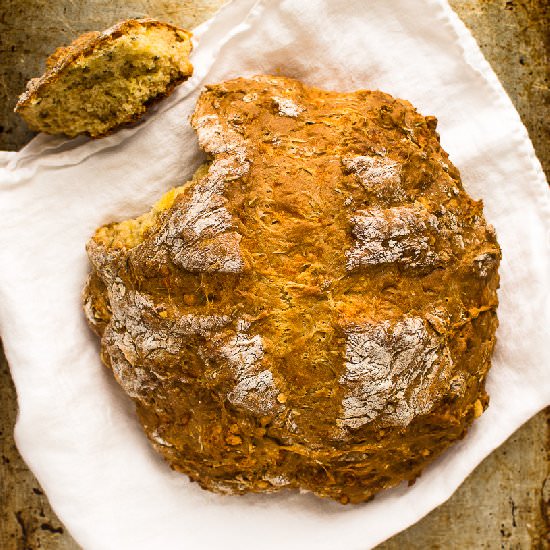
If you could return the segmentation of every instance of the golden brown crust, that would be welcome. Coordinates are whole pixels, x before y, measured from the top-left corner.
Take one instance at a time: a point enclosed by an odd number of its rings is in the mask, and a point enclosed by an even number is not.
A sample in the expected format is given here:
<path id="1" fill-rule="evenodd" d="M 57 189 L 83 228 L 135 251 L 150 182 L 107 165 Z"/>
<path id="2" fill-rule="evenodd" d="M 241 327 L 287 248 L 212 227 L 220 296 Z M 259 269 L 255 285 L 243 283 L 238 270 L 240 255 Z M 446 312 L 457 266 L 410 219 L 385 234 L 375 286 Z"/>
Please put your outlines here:
<path id="1" fill-rule="evenodd" d="M 46 69 L 58 72 L 78 58 L 81 55 L 86 55 L 90 53 L 99 46 L 99 42 L 102 34 L 100 31 L 90 31 L 76 38 L 72 43 L 67 46 L 58 47 L 45 61 Z M 94 43 L 97 46 L 94 48 Z M 113 36 L 111 40 L 115 38 Z"/>
<path id="2" fill-rule="evenodd" d="M 139 238 L 123 239 L 124 224 L 101 228 L 87 246 L 94 273 L 85 296 L 89 321 L 102 338 L 103 358 L 127 393 L 135 399 L 138 415 L 153 445 L 171 465 L 208 489 L 226 493 L 264 492 L 297 487 L 345 502 L 364 502 L 381 490 L 405 480 L 412 482 L 429 462 L 463 434 L 488 403 L 484 385 L 495 340 L 499 249 L 493 229 L 484 222 L 481 205 L 464 192 L 458 172 L 440 146 L 434 117 L 421 117 L 409 103 L 380 92 L 337 93 L 311 88 L 286 77 L 259 76 L 208 86 L 199 98 L 192 120 L 200 145 L 210 157 L 208 169 L 156 214 Z"/>
<path id="3" fill-rule="evenodd" d="M 149 18 L 131 19 L 122 21 L 103 31 L 91 31 L 76 38 L 70 45 L 57 48 L 46 60 L 46 72 L 39 77 L 31 79 L 27 84 L 27 89 L 19 98 L 14 110 L 24 117 L 31 128 L 36 131 L 45 131 L 43 127 L 38 127 L 25 116 L 25 108 L 29 106 L 40 97 L 44 90 L 60 79 L 65 71 L 69 68 L 79 59 L 84 58 L 110 45 L 118 38 L 140 27 L 169 29 L 173 31 L 185 35 L 190 41 L 192 33 L 173 25 Z M 169 96 L 178 84 L 187 79 L 191 73 L 181 75 L 179 79 L 172 82 L 163 94 L 159 94 L 150 102 L 149 106 Z M 124 125 L 131 124 L 142 117 L 142 113 L 136 113 L 131 120 L 124 122 Z M 103 137 L 117 130 L 119 125 L 100 135 L 93 135 L 90 137 Z"/>

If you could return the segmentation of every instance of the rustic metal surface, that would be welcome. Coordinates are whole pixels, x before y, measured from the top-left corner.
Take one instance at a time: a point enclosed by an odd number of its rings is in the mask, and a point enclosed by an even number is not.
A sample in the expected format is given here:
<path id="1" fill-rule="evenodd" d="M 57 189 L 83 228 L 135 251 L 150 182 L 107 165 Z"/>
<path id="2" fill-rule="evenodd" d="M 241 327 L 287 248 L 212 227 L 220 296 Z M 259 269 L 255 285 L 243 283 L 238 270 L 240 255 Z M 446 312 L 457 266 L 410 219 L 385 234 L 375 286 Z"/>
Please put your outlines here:
<path id="1" fill-rule="evenodd" d="M 377 550 L 426 549 L 537 549 L 550 547 L 550 479 L 549 475 L 550 431 L 550 408 L 528 422 L 474 471 L 450 500 L 412 527 L 379 546 Z M 191 28 L 212 14 L 223 2 L 219 0 L 195 0 L 189 3 L 166 0 L 93 0 L 62 0 L 55 2 L 40 0 L 2 0 L 0 11 L 0 149 L 17 150 L 33 136 L 11 111 L 16 99 L 29 78 L 41 72 L 44 59 L 57 45 L 67 42 L 84 31 L 104 28 L 119 19 L 131 16 L 150 15 Z M 547 175 L 550 169 L 548 63 L 548 50 L 550 46 L 548 0 L 451 0 L 451 4 L 471 30 L 522 116 Z M 74 550 L 78 547 L 52 511 L 38 483 L 17 453 L 12 436 L 16 413 L 15 393 L 6 361 L 0 350 L 0 550 Z"/>

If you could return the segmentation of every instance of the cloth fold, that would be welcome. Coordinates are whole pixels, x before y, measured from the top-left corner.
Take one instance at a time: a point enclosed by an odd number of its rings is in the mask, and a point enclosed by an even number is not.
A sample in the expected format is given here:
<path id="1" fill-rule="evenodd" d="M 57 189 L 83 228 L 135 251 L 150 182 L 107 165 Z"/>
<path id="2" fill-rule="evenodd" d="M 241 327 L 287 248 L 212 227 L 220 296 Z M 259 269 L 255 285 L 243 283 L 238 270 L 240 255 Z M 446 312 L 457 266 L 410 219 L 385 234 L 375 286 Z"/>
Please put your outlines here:
<path id="1" fill-rule="evenodd" d="M 548 358 L 550 194 L 540 166 L 519 116 L 467 30 L 444 0 L 310 0 L 236 0 L 196 31 L 195 75 L 155 108 L 143 123 L 94 142 L 84 138 L 69 140 L 41 135 L 17 154 L 0 153 L 0 330 L 18 394 L 20 410 L 15 432 L 18 448 L 44 488 L 57 514 L 85 549 L 216 548 L 367 549 L 412 524 L 448 498 L 475 466 L 526 420 L 550 402 L 549 363 Z M 203 84 L 260 73 L 283 74 L 322 88 L 338 90 L 379 89 L 410 101 L 421 113 L 438 117 L 442 145 L 461 172 L 465 187 L 474 198 L 483 198 L 487 220 L 495 226 L 502 249 L 498 342 L 487 386 L 492 403 L 464 438 L 427 469 L 413 487 L 399 486 L 360 506 L 344 506 L 295 492 L 227 497 L 210 494 L 173 471 L 151 450 L 136 420 L 131 403 L 100 362 L 97 341 L 86 326 L 79 299 L 89 269 L 84 247 L 97 225 L 142 214 L 169 188 L 182 183 L 192 174 L 203 158 L 188 120 Z"/>

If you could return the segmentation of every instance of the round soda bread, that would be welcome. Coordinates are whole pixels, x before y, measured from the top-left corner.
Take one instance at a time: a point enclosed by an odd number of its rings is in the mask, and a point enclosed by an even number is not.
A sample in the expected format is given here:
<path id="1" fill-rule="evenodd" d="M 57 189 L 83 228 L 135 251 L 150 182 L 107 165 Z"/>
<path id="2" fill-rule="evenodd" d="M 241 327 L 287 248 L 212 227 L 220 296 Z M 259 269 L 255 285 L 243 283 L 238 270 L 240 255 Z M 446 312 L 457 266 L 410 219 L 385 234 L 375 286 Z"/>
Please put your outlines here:
<path id="1" fill-rule="evenodd" d="M 410 103 L 376 91 L 334 92 L 315 89 L 287 77 L 259 76 L 205 87 L 191 121 L 208 160 L 190 182 L 167 193 L 151 211 L 142 217 L 99 228 L 87 246 L 93 269 L 84 294 L 86 317 L 101 338 L 102 358 L 126 393 L 135 401 L 138 416 L 152 444 L 171 465 L 207 489 L 222 493 L 264 492 L 296 487 L 344 502 L 359 503 L 404 480 L 413 482 L 425 466 L 464 433 L 489 402 L 484 386 L 495 341 L 499 251 L 494 230 L 484 220 L 481 203 L 464 192 L 458 172 L 440 146 L 434 117 L 419 115 Z"/>

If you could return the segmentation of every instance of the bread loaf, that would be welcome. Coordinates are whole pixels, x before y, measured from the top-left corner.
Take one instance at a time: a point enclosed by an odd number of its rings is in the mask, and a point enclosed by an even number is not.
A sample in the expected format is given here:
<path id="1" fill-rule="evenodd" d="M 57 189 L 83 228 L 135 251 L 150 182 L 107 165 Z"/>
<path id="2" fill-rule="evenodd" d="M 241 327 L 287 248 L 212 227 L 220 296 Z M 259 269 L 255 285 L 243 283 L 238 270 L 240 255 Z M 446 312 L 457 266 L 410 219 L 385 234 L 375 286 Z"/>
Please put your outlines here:
<path id="1" fill-rule="evenodd" d="M 435 117 L 421 115 L 407 102 L 376 91 L 335 92 L 319 90 L 284 77 L 256 76 L 205 87 L 191 121 L 208 160 L 187 183 L 168 192 L 150 212 L 138 218 L 100 227 L 87 246 L 93 269 L 84 294 L 86 317 L 101 339 L 102 358 L 126 393 L 135 401 L 137 414 L 151 443 L 173 467 L 210 490 L 229 494 L 298 488 L 345 503 L 359 503 L 405 480 L 412 483 L 429 462 L 462 436 L 489 402 L 484 387 L 495 341 L 499 251 L 494 230 L 484 220 L 481 201 L 472 200 L 464 190 L 458 172 L 440 146 Z"/>

